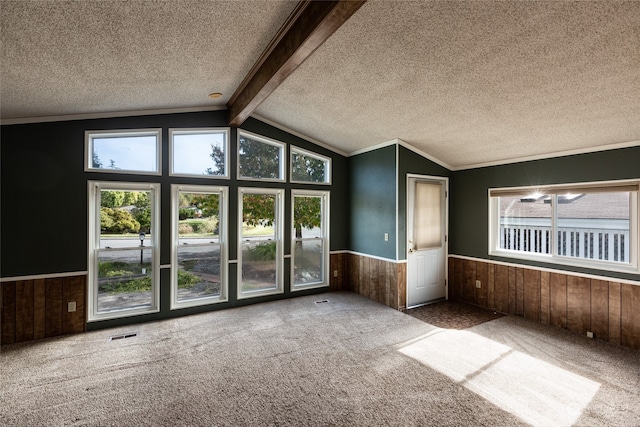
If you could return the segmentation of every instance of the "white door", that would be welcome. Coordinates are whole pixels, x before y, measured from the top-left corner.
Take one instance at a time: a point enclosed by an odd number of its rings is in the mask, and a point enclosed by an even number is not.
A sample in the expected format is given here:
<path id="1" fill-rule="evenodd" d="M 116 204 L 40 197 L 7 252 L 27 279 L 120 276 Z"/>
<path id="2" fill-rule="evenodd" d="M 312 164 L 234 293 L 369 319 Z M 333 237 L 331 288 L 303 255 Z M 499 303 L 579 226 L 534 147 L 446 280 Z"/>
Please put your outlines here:
<path id="1" fill-rule="evenodd" d="M 410 176 L 408 180 L 407 233 L 408 240 L 407 247 L 407 308 L 415 307 L 436 300 L 446 297 L 446 226 L 447 222 L 446 199 L 446 193 L 447 179 L 442 179 Z"/>

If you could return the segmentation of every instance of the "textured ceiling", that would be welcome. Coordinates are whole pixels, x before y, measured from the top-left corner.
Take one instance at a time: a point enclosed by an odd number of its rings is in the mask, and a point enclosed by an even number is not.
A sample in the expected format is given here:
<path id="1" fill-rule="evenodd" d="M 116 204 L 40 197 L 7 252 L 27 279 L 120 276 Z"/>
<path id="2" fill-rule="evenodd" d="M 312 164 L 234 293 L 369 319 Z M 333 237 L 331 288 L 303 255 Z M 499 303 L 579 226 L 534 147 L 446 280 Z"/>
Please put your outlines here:
<path id="1" fill-rule="evenodd" d="M 351 153 L 397 139 L 454 169 L 559 153 L 587 151 L 640 144 L 640 2 L 590 1 L 369 1 L 257 108 L 256 115 L 315 139 L 342 152 Z M 61 115 L 224 105 L 296 4 L 293 1 L 107 1 L 75 2 L 1 1 L 2 39 L 1 112 L 3 120 Z M 213 102 L 206 95 L 214 91 L 224 92 L 222 98 Z"/>
<path id="2" fill-rule="evenodd" d="M 251 67 L 294 8 L 295 1 L 196 1 L 186 0 L 154 1 L 137 0 L 125 1 L 43 1 L 39 0 L 11 1 L 1 0 L 2 42 L 1 111 L 2 119 L 155 109 L 224 106 Z M 222 92 L 224 96 L 214 101 L 207 97 L 211 92 Z"/>

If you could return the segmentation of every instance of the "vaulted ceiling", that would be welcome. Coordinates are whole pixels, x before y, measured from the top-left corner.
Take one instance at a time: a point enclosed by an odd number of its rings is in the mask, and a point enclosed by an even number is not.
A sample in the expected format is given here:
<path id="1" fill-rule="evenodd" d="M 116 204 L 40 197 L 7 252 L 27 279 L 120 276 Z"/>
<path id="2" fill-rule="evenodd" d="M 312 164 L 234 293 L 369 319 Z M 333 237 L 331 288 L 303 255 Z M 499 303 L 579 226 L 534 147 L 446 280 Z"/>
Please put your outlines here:
<path id="1" fill-rule="evenodd" d="M 360 8 L 255 108 L 253 115 L 306 136 L 348 155 L 397 139 L 451 169 L 640 144 L 640 1 L 407 1 L 369 0 Z M 3 124 L 56 119 L 81 114 L 110 115 L 169 110 L 181 111 L 224 108 L 249 71 L 296 8 L 297 2 L 268 0 L 94 1 L 0 1 L 2 47 L 0 85 L 0 112 Z M 222 92 L 222 98 L 209 99 L 211 92 Z"/>

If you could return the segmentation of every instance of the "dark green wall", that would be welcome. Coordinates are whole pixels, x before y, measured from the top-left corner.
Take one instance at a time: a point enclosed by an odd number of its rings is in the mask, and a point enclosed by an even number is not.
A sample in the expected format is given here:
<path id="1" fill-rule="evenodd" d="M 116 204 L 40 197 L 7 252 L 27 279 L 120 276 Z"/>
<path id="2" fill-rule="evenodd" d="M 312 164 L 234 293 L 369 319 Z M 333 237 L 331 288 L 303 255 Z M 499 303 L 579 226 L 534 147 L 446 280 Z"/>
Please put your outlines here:
<path id="1" fill-rule="evenodd" d="M 406 260 L 406 246 L 407 240 L 406 236 L 407 200 L 407 174 L 414 174 L 441 177 L 449 177 L 451 173 L 448 169 L 434 162 L 427 159 L 413 151 L 399 144 L 398 149 L 398 231 L 399 238 L 398 241 L 398 260 Z"/>
<path id="2" fill-rule="evenodd" d="M 350 249 L 356 252 L 396 260 L 396 254 L 395 242 L 396 238 L 396 148 L 394 144 L 386 147 L 360 154 L 349 158 L 351 207 L 350 218 L 351 229 L 350 236 Z M 384 233 L 389 233 L 389 241 L 384 241 Z"/>
<path id="3" fill-rule="evenodd" d="M 230 186 L 229 217 L 229 257 L 236 260 L 237 234 L 237 187 L 242 186 L 317 189 L 331 191 L 331 217 L 330 238 L 331 250 L 343 250 L 349 248 L 348 208 L 348 162 L 345 157 L 254 119 L 248 119 L 241 128 L 327 156 L 332 157 L 332 185 L 325 185 L 260 183 L 236 180 L 237 128 L 231 128 L 230 146 L 231 158 L 230 179 L 169 177 L 168 128 L 215 127 L 227 127 L 227 111 L 204 112 L 157 115 L 2 126 L 1 131 L 0 157 L 1 161 L 0 277 L 9 277 L 87 271 L 87 180 L 147 182 L 161 182 L 161 218 L 170 218 L 171 183 Z M 89 130 L 114 130 L 162 127 L 162 176 L 146 176 L 108 173 L 84 172 L 84 131 Z M 161 318 L 281 298 L 277 296 L 235 301 L 236 285 L 236 265 L 232 263 L 229 269 L 229 303 L 169 312 L 169 270 L 165 269 L 161 271 L 161 313 L 111 321 L 91 323 L 89 327 L 93 328 Z M 161 264 L 171 264 L 170 241 L 170 221 L 163 220 L 161 226 Z M 290 250 L 290 227 L 285 227 L 285 254 Z M 285 207 L 286 221 L 290 216 L 290 192 L 286 191 Z M 289 289 L 290 274 L 285 274 L 285 290 Z M 296 296 L 317 291 L 295 292 Z M 285 262 L 285 271 L 289 271 L 289 258 Z M 292 295 L 286 290 L 284 297 Z"/>
<path id="4" fill-rule="evenodd" d="M 452 172 L 450 183 L 450 230 L 449 253 L 452 254 L 522 263 L 523 264 L 636 280 L 640 280 L 640 275 L 608 272 L 549 264 L 491 257 L 488 254 L 488 189 L 499 187 L 526 186 L 640 178 L 640 147 L 629 148 L 532 161 Z"/>

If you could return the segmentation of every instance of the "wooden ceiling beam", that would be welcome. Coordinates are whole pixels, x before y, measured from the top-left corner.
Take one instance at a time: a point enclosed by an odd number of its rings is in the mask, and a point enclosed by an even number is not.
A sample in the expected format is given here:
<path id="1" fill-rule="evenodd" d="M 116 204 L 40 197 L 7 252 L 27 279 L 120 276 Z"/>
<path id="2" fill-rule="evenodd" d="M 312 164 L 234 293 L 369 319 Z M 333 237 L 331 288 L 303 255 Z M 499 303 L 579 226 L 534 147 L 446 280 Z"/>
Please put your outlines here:
<path id="1" fill-rule="evenodd" d="M 257 107 L 301 64 L 363 5 L 367 1 L 347 0 L 338 1 L 300 1 L 286 22 L 265 50 L 232 96 L 227 104 L 230 125 L 235 126 L 242 124 Z"/>

